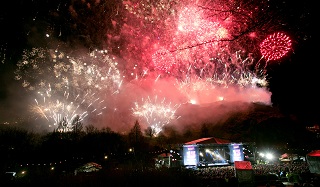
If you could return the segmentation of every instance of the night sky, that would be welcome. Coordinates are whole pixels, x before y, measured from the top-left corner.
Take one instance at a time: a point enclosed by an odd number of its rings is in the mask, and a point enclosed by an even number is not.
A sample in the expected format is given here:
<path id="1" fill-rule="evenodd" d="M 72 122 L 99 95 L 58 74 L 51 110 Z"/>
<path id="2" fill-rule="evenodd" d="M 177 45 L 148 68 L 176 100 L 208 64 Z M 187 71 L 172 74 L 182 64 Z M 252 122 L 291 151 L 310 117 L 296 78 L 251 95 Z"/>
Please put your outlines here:
<path id="1" fill-rule="evenodd" d="M 142 126 L 161 127 L 170 123 L 180 124 L 201 119 L 191 119 L 186 107 L 192 104 L 201 108 L 219 102 L 260 102 L 280 109 L 284 114 L 295 116 L 307 125 L 311 125 L 320 123 L 318 53 L 314 5 L 311 1 L 231 1 L 184 1 L 180 0 L 154 1 L 123 1 L 83 0 L 79 1 L 63 0 L 58 1 L 40 0 L 12 0 L 1 4 L 0 11 L 1 34 L 0 40 L 0 123 L 34 123 L 52 129 L 58 120 L 65 116 L 70 120 L 75 113 L 81 114 L 86 123 L 93 123 L 100 127 L 107 124 L 116 130 L 122 130 L 133 125 L 136 119 L 141 120 Z M 266 50 L 271 54 L 275 54 L 277 49 L 282 52 L 278 59 L 268 61 L 261 54 L 261 43 L 269 36 L 278 36 L 274 33 L 284 33 L 285 37 L 277 40 L 284 41 L 287 36 L 291 40 L 271 46 Z M 252 83 L 253 77 L 265 82 Z M 280 47 L 291 42 L 288 50 Z M 208 111 L 207 117 L 217 111 Z M 75 111 L 76 104 L 81 106 Z"/>

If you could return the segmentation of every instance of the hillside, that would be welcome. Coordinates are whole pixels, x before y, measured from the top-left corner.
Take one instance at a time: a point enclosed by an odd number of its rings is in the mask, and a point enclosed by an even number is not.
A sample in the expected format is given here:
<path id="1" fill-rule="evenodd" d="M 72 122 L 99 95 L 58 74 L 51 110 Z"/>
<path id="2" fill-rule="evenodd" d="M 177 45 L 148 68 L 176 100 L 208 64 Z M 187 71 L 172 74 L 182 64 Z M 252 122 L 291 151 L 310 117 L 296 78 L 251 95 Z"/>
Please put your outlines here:
<path id="1" fill-rule="evenodd" d="M 278 109 L 271 106 L 260 103 L 232 102 L 218 102 L 203 106 L 187 104 L 188 105 L 181 106 L 177 114 L 182 116 L 177 126 L 182 130 L 190 128 L 201 133 L 201 131 L 205 131 L 209 135 L 227 139 L 237 142 L 255 142 L 259 144 L 286 145 L 290 146 L 295 145 L 303 146 L 306 144 L 310 145 L 313 141 L 314 135 L 307 131 L 304 123 L 298 120 L 293 116 L 287 116 L 281 113 Z"/>

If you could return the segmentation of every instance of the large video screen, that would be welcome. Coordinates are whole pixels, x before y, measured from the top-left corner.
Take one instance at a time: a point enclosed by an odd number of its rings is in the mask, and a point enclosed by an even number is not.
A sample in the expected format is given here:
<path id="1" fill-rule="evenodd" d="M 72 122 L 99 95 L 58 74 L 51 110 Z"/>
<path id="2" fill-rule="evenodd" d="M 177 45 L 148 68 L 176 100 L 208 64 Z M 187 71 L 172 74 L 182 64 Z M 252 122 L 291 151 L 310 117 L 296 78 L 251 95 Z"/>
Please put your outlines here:
<path id="1" fill-rule="evenodd" d="M 236 161 L 242 161 L 244 160 L 243 149 L 243 145 L 241 144 L 233 144 L 229 146 L 230 148 L 230 154 L 231 158 L 230 158 L 232 163 L 234 163 Z"/>
<path id="2" fill-rule="evenodd" d="M 196 166 L 198 162 L 199 158 L 199 151 L 197 146 L 195 145 L 186 145 L 183 147 L 183 151 L 184 159 L 183 157 L 184 165 L 187 166 Z"/>

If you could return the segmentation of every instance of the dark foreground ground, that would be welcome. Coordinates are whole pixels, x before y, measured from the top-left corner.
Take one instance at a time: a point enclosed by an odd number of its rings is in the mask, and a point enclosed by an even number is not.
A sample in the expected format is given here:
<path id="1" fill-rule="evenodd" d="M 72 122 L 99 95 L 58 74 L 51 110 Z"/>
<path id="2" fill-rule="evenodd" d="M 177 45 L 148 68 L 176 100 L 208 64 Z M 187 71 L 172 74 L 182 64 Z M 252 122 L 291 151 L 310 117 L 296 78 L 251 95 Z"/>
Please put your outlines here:
<path id="1" fill-rule="evenodd" d="M 10 186 L 29 186 L 62 187 L 69 187 L 73 186 L 82 187 L 100 187 L 111 186 L 115 187 L 117 186 L 121 187 L 132 186 L 149 186 L 158 187 L 179 186 L 208 186 L 208 183 L 226 182 L 223 180 L 211 181 L 201 180 L 194 176 L 189 175 L 188 172 L 181 171 L 176 169 L 154 170 L 143 171 L 141 170 L 126 170 L 122 169 L 120 170 L 103 170 L 98 172 L 88 173 L 78 173 L 77 175 L 71 174 L 65 174 L 41 176 L 27 176 L 19 178 L 2 178 L 2 182 L 0 184 L 1 187 Z"/>
<path id="2" fill-rule="evenodd" d="M 0 180 L 0 187 L 8 187 L 39 186 L 48 187 L 103 187 L 109 186 L 114 187 L 130 187 L 134 186 L 145 187 L 181 187 L 228 187 L 241 186 L 245 187 L 270 186 L 284 187 L 285 186 L 294 186 L 294 182 L 288 183 L 282 183 L 279 179 L 278 181 L 272 180 L 269 181 L 265 179 L 257 181 L 253 183 L 240 183 L 236 177 L 229 177 L 226 179 L 220 176 L 216 178 L 214 173 L 218 170 L 199 169 L 201 170 L 194 170 L 178 168 L 170 169 L 164 168 L 166 169 L 131 170 L 122 169 L 106 170 L 101 170 L 97 172 L 87 173 L 64 173 L 55 174 L 57 173 L 48 174 L 26 175 L 22 177 L 17 177 L 13 178 L 2 176 Z M 299 175 L 300 181 L 295 184 L 295 186 L 320 186 L 320 183 L 318 177 L 310 174 Z"/>
<path id="3" fill-rule="evenodd" d="M 199 178 L 195 176 L 191 176 L 186 173 L 175 170 L 168 170 L 164 171 L 150 171 L 146 172 L 136 171 L 132 171 L 129 173 L 126 171 L 118 171 L 102 172 L 87 174 L 79 174 L 76 176 L 52 176 L 37 178 L 32 178 L 16 179 L 9 181 L 3 181 L 0 185 L 1 187 L 10 186 L 18 186 L 16 187 L 25 186 L 66 187 L 76 186 L 79 187 L 104 187 L 108 186 L 117 187 L 128 187 L 137 186 L 141 187 L 145 186 L 152 187 L 177 187 L 182 186 L 186 187 L 190 186 L 199 187 L 207 187 L 211 186 L 215 187 L 222 186 L 237 186 L 236 179 L 227 181 L 223 179 L 219 178 L 213 179 L 209 179 Z"/>

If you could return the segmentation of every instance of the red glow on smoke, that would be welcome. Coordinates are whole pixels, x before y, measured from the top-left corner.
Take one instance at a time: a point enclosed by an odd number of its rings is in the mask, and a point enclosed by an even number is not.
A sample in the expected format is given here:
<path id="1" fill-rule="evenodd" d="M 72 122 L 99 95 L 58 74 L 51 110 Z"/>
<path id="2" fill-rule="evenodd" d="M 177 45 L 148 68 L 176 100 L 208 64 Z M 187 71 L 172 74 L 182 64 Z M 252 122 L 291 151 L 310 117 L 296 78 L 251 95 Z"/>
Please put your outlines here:
<path id="1" fill-rule="evenodd" d="M 249 37 L 253 39 L 257 37 L 257 36 L 256 32 L 251 32 L 249 35 Z"/>

